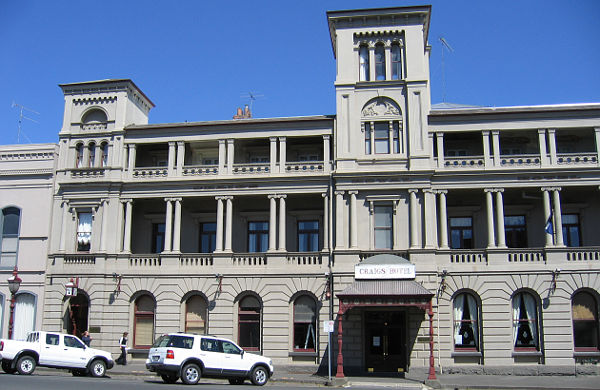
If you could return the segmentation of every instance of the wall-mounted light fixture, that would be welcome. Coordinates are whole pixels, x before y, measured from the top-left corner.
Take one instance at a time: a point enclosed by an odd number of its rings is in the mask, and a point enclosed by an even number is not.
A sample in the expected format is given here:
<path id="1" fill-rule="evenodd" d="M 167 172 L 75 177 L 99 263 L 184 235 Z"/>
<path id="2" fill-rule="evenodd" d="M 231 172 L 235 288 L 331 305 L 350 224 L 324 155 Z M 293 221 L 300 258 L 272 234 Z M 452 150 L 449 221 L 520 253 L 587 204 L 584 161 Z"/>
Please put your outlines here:
<path id="1" fill-rule="evenodd" d="M 117 282 L 116 283 L 115 291 L 114 292 L 115 296 L 117 296 L 121 291 L 121 285 L 122 275 L 115 273 L 112 274 L 113 281 Z"/>
<path id="2" fill-rule="evenodd" d="M 218 282 L 217 291 L 217 292 L 219 295 L 222 291 L 222 285 L 223 275 L 219 273 L 218 272 L 215 276 Z"/>
<path id="3" fill-rule="evenodd" d="M 326 281 L 324 282 L 326 283 L 324 293 L 324 299 L 327 300 L 331 299 L 331 284 L 332 274 L 329 272 L 325 272 L 324 276 L 325 276 Z"/>
<path id="4" fill-rule="evenodd" d="M 449 272 L 445 269 L 443 269 L 439 275 L 440 279 L 440 284 L 438 290 L 438 297 L 441 297 L 443 294 L 447 286 L 446 279 L 449 274 Z"/>
<path id="5" fill-rule="evenodd" d="M 557 280 L 561 270 L 560 268 L 557 268 L 553 271 L 552 272 L 551 291 L 553 293 L 554 293 L 557 287 Z"/>

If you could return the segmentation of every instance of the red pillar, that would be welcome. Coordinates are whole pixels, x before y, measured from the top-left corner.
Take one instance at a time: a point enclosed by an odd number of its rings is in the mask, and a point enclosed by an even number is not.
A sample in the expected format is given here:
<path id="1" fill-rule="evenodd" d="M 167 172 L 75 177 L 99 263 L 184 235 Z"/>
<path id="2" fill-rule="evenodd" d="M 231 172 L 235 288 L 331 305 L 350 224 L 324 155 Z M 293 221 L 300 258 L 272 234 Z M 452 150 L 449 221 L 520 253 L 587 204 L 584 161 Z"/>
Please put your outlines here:
<path id="1" fill-rule="evenodd" d="M 343 332 L 342 325 L 343 310 L 341 300 L 340 305 L 338 312 L 338 350 L 337 365 L 337 369 L 336 378 L 344 378 L 343 365 L 342 342 L 342 336 Z"/>
<path id="2" fill-rule="evenodd" d="M 432 302 L 431 300 L 429 303 L 428 316 L 429 314 L 430 336 L 430 348 L 429 369 L 429 373 L 428 380 L 437 380 L 434 363 L 434 350 L 433 327 L 433 314 L 434 316 Z"/>

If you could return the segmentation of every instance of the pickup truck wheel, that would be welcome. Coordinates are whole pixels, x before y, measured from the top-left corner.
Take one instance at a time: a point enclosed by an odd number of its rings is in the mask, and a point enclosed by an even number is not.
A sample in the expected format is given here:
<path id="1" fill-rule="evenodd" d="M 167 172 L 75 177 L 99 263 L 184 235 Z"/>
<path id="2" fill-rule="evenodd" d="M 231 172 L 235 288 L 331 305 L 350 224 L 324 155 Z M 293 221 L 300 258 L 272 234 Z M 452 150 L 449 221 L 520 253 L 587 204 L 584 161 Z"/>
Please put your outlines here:
<path id="1" fill-rule="evenodd" d="M 95 359 L 90 365 L 90 372 L 93 377 L 102 377 L 105 375 L 106 371 L 106 366 L 105 362 L 99 359 Z"/>
<path id="2" fill-rule="evenodd" d="M 251 380 L 253 384 L 258 386 L 262 386 L 267 383 L 269 376 L 269 375 L 267 371 L 264 367 L 260 366 L 258 367 L 257 367 L 252 371 Z"/>
<path id="3" fill-rule="evenodd" d="M 31 356 L 27 355 L 20 357 L 17 362 L 17 371 L 22 375 L 29 375 L 33 373 L 36 367 L 36 363 L 35 359 Z"/>
<path id="4" fill-rule="evenodd" d="M 160 374 L 161 377 L 164 382 L 168 384 L 172 384 L 176 382 L 179 378 L 177 374 Z"/>
<path id="5" fill-rule="evenodd" d="M 182 382 L 188 385 L 193 385 L 197 384 L 201 377 L 201 371 L 198 365 L 192 363 L 188 363 L 183 367 L 182 372 L 182 377 L 181 375 Z"/>
<path id="6" fill-rule="evenodd" d="M 7 361 L 2 361 L 1 365 L 4 372 L 8 374 L 13 374 L 17 371 L 15 370 L 17 369 L 11 368 L 11 362 Z"/>
<path id="7" fill-rule="evenodd" d="M 244 383 L 244 379 L 242 378 L 233 378 L 228 380 L 231 385 L 242 385 Z"/>

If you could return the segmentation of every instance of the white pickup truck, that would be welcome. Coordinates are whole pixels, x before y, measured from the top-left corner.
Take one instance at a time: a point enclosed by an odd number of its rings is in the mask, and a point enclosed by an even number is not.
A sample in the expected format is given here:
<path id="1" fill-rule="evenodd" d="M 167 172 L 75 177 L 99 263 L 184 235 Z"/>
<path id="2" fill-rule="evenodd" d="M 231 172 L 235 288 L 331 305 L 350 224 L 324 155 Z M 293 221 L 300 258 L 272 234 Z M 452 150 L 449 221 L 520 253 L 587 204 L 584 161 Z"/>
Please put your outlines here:
<path id="1" fill-rule="evenodd" d="M 114 360 L 109 352 L 88 347 L 78 338 L 72 335 L 55 332 L 36 331 L 29 333 L 25 341 L 20 341 L 5 339 L 0 339 L 0 350 L 1 366 L 4 372 L 11 374 L 17 372 L 23 375 L 28 375 L 34 372 L 36 366 L 40 366 L 67 369 L 71 370 L 74 376 L 83 376 L 89 374 L 95 377 L 101 377 L 105 375 L 106 371 L 114 366 Z"/>

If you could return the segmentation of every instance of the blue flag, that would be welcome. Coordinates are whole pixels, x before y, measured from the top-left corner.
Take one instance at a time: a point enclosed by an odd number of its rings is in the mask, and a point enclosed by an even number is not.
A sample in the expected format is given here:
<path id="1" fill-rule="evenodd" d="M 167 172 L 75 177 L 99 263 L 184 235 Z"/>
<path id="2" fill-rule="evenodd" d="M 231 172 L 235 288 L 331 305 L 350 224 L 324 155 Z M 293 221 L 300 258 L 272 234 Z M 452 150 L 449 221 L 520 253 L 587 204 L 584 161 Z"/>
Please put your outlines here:
<path id="1" fill-rule="evenodd" d="M 545 232 L 548 234 L 553 234 L 553 214 L 551 209 L 550 215 L 545 225 Z"/>

